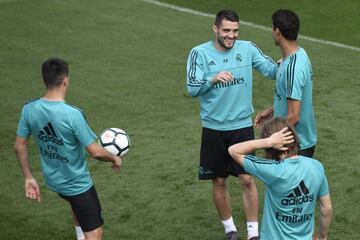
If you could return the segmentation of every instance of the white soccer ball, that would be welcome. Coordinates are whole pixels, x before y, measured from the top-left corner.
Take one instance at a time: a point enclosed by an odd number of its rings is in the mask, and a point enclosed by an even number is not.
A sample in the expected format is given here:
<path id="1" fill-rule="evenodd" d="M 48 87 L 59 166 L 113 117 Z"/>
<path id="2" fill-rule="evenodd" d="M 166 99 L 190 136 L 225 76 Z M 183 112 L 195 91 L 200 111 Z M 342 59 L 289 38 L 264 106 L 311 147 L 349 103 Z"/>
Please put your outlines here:
<path id="1" fill-rule="evenodd" d="M 129 151 L 130 145 L 130 139 L 126 132 L 121 129 L 117 128 L 108 128 L 101 133 L 99 140 L 100 145 L 103 147 L 109 152 L 114 155 L 122 157 L 123 156 Z"/>

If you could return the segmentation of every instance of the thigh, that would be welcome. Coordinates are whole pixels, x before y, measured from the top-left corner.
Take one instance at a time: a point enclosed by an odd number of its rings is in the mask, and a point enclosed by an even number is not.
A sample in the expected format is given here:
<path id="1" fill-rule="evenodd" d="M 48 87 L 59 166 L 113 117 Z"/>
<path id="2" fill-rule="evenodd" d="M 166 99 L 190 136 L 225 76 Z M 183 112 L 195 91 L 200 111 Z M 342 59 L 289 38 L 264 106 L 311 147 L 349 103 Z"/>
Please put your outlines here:
<path id="1" fill-rule="evenodd" d="M 84 232 L 89 232 L 94 230 L 98 228 L 104 224 L 103 219 L 101 213 L 101 207 L 100 202 L 98 198 L 96 190 L 93 185 L 90 189 L 83 193 L 77 195 L 71 196 L 67 196 L 59 195 L 63 198 L 69 202 L 71 206 L 75 216 L 78 220 L 79 224 Z"/>
<path id="2" fill-rule="evenodd" d="M 254 140 L 255 137 L 254 132 L 253 126 L 249 127 L 248 127 L 240 129 L 229 131 L 228 136 L 227 147 L 229 147 L 234 144 L 251 140 Z M 241 174 L 247 174 L 242 166 L 239 164 L 229 155 L 229 163 L 230 161 L 229 167 L 229 171 L 231 175 L 237 176 Z M 254 151 L 251 155 L 255 155 Z"/>
<path id="3" fill-rule="evenodd" d="M 199 178 L 200 180 L 212 179 L 221 177 L 222 178 L 226 178 L 229 174 L 227 171 L 227 161 L 226 163 L 228 157 L 227 148 L 221 131 L 214 130 L 206 128 L 203 128 L 202 131 L 201 146 L 200 155 Z"/>

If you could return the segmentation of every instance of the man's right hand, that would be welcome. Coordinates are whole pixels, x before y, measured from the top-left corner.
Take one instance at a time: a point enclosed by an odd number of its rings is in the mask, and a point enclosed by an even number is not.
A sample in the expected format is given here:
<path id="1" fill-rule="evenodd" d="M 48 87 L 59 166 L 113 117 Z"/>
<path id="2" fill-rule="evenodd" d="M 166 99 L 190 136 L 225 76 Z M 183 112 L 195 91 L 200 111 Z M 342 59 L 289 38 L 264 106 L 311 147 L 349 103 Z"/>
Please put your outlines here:
<path id="1" fill-rule="evenodd" d="M 266 121 L 270 119 L 271 117 L 272 119 L 273 113 L 273 107 L 271 107 L 257 114 L 255 118 L 255 127 L 259 129 L 260 128 L 262 127 L 265 122 Z"/>
<path id="2" fill-rule="evenodd" d="M 25 194 L 27 198 L 33 199 L 39 201 L 37 202 L 41 202 L 40 190 L 39 186 L 37 182 L 34 178 L 28 178 L 30 179 L 25 179 Z"/>
<path id="3" fill-rule="evenodd" d="M 225 71 L 221 71 L 223 72 L 220 72 L 214 76 L 212 80 L 213 84 L 215 84 L 219 82 L 223 82 L 223 83 L 232 81 L 233 79 L 233 75 L 229 72 Z"/>
<path id="4" fill-rule="evenodd" d="M 122 159 L 120 157 L 116 156 L 114 156 L 114 161 L 112 162 L 112 166 L 111 168 L 116 172 L 120 171 L 122 163 Z"/>

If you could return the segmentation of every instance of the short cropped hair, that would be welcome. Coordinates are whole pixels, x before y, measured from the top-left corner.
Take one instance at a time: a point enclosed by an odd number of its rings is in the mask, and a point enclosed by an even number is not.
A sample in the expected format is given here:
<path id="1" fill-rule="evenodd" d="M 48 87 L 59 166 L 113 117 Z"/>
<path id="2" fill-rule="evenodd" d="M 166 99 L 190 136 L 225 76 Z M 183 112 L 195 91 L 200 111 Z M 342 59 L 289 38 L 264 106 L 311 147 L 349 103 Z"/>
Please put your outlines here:
<path id="1" fill-rule="evenodd" d="M 261 134 L 261 138 L 267 138 L 271 136 L 272 134 L 281 130 L 286 127 L 288 128 L 288 131 L 291 131 L 294 137 L 294 142 L 291 143 L 284 146 L 288 148 L 288 155 L 290 156 L 298 154 L 299 148 L 299 142 L 294 128 L 293 125 L 288 122 L 285 118 L 279 117 L 274 117 L 265 123 L 262 130 Z M 280 155 L 284 153 L 283 151 L 275 149 L 276 148 L 269 148 L 265 149 L 265 158 L 271 159 L 280 160 Z"/>
<path id="2" fill-rule="evenodd" d="M 42 75 L 44 83 L 47 89 L 52 89 L 60 85 L 63 81 L 69 74 L 68 63 L 61 59 L 57 58 L 53 58 L 46 60 L 42 65 Z"/>
<path id="3" fill-rule="evenodd" d="M 300 22 L 299 18 L 297 14 L 290 10 L 282 9 L 280 9 L 273 13 L 272 18 L 273 29 L 274 29 L 278 28 L 285 39 L 290 40 L 297 40 L 298 33 L 300 28 Z"/>
<path id="4" fill-rule="evenodd" d="M 217 26 L 220 26 L 223 19 L 225 19 L 232 22 L 239 22 L 239 18 L 236 12 L 232 10 L 228 9 L 225 9 L 218 12 L 215 19 L 215 23 L 213 23 Z"/>

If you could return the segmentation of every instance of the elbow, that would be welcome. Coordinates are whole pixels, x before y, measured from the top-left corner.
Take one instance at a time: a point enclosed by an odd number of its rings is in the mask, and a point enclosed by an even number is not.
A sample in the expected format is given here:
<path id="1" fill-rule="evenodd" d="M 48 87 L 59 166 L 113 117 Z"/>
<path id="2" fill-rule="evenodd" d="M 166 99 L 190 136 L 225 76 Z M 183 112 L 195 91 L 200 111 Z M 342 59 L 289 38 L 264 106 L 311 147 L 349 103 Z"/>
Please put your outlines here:
<path id="1" fill-rule="evenodd" d="M 289 122 L 294 126 L 299 122 L 300 118 L 300 116 L 298 115 L 289 115 L 288 118 Z"/>
<path id="2" fill-rule="evenodd" d="M 195 97 L 194 98 L 199 96 L 198 92 L 199 93 L 198 91 L 194 91 L 189 89 L 188 92 L 191 97 Z"/>
<path id="3" fill-rule="evenodd" d="M 332 214 L 332 205 L 330 204 L 327 205 L 322 207 L 321 209 L 321 213 L 324 217 L 328 217 L 331 218 Z"/>
<path id="4" fill-rule="evenodd" d="M 13 148 L 16 155 L 18 155 L 24 151 L 24 148 L 22 144 L 16 143 L 14 144 L 14 148 Z"/>
<path id="5" fill-rule="evenodd" d="M 235 146 L 233 145 L 229 147 L 228 150 L 229 155 L 234 159 L 236 159 L 236 155 L 237 153 L 235 149 Z"/>

